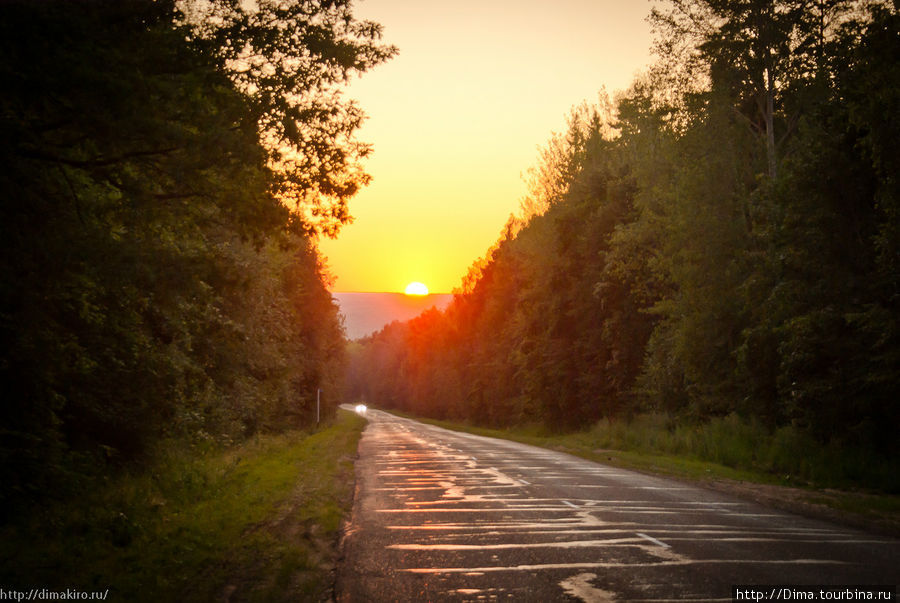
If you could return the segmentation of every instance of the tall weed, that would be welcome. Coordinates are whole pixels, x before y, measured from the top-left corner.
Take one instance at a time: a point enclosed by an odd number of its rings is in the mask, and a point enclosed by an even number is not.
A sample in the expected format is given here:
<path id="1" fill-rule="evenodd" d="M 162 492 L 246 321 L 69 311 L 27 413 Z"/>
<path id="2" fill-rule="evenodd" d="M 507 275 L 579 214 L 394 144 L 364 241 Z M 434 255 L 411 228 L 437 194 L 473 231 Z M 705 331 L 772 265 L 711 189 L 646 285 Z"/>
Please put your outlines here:
<path id="1" fill-rule="evenodd" d="M 714 418 L 702 423 L 679 421 L 664 413 L 645 413 L 628 420 L 604 419 L 594 424 L 587 435 L 593 447 L 651 454 L 677 455 L 692 459 L 717 463 L 734 469 L 765 472 L 783 481 L 829 487 L 864 487 L 892 493 L 900 492 L 900 461 L 882 457 L 868 450 L 818 442 L 805 432 L 792 426 L 783 426 L 773 431 L 756 421 L 747 420 L 735 414 Z"/>

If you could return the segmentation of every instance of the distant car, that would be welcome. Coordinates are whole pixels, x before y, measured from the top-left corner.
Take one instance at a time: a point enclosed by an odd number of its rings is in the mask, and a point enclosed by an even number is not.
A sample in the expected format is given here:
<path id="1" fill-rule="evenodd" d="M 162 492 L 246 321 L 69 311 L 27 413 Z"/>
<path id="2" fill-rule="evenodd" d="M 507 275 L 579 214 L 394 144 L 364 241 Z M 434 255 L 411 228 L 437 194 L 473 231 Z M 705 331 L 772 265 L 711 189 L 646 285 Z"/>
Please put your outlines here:
<path id="1" fill-rule="evenodd" d="M 357 404 L 355 408 L 356 412 L 361 415 L 365 415 L 367 411 L 367 406 L 364 404 Z"/>

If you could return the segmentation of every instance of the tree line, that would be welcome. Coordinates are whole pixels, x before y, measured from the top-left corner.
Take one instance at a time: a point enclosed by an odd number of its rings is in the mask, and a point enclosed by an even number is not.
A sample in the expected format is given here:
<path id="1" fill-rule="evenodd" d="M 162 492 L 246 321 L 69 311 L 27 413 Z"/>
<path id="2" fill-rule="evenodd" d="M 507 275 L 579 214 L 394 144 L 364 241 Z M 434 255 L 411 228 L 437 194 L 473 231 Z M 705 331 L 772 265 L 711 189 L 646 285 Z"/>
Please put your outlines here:
<path id="1" fill-rule="evenodd" d="M 369 179 L 358 164 L 369 148 L 353 138 L 363 113 L 339 92 L 348 79 L 393 55 L 393 47 L 381 45 L 379 25 L 354 19 L 348 1 L 319 2 L 148 0 L 6 0 L 0 4 L 0 130 L 0 248 L 0 315 L 2 416 L 0 446 L 0 504 L 9 508 L 74 488 L 112 467 L 139 464 L 165 443 L 194 446 L 228 444 L 257 433 L 305 427 L 315 422 L 317 388 L 326 391 L 324 416 L 334 411 L 341 381 L 344 333 L 315 244 L 317 235 L 334 233 L 348 219 L 347 200 Z"/>
<path id="2" fill-rule="evenodd" d="M 566 133 L 552 136 L 531 173 L 530 194 L 487 255 L 473 266 L 449 308 L 384 328 L 355 347 L 349 388 L 371 403 L 441 418 L 462 419 L 494 427 L 539 421 L 551 429 L 570 430 L 607 418 L 627 419 L 644 412 L 664 413 L 676 424 L 697 423 L 733 414 L 771 430 L 787 427 L 825 446 L 868 451 L 875 458 L 898 458 L 897 428 L 900 423 L 900 192 L 897 178 L 900 156 L 900 17 L 892 3 L 836 0 L 675 0 L 652 10 L 658 60 L 623 93 L 572 109 Z"/>

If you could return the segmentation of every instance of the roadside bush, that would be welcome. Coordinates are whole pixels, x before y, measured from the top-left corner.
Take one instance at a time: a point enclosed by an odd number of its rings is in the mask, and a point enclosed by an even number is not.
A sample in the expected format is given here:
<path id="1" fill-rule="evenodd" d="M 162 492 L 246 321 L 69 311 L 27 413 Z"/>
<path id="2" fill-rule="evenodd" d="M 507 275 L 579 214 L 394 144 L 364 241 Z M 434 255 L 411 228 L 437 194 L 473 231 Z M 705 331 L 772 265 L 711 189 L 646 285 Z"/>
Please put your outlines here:
<path id="1" fill-rule="evenodd" d="M 636 416 L 629 420 L 604 419 L 594 424 L 587 435 L 593 447 L 651 454 L 675 455 L 703 461 L 714 462 L 734 469 L 764 472 L 790 482 L 828 487 L 865 487 L 892 493 L 900 491 L 900 463 L 895 459 L 889 459 L 869 450 L 833 442 L 826 444 L 819 442 L 807 432 L 791 425 L 769 430 L 760 421 L 746 419 L 734 413 L 699 423 L 680 422 L 665 413 L 648 413 Z"/>

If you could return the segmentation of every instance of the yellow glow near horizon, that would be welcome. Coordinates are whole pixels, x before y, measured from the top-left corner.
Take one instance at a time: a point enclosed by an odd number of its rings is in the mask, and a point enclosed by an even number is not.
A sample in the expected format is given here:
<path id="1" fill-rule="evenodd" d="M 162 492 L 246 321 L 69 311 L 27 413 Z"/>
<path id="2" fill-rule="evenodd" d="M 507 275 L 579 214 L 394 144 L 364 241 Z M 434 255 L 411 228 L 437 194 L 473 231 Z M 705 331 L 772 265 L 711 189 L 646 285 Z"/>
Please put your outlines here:
<path id="1" fill-rule="evenodd" d="M 527 192 L 523 177 L 554 130 L 563 132 L 569 108 L 585 100 L 593 102 L 604 85 L 610 93 L 628 87 L 636 72 L 649 63 L 650 29 L 644 21 L 651 4 L 618 0 L 559 0 L 552 4 L 535 0 L 459 0 L 452 2 L 429 0 L 364 0 L 354 5 L 356 16 L 383 24 L 385 42 L 398 45 L 400 55 L 354 82 L 346 92 L 369 116 L 357 138 L 373 145 L 373 154 L 364 164 L 374 181 L 349 202 L 354 223 L 344 227 L 336 239 L 319 242 L 337 291 L 403 291 L 412 275 L 427 275 L 432 292 L 448 293 L 459 286 L 470 265 L 496 241 L 509 215 L 516 212 Z"/>
<path id="2" fill-rule="evenodd" d="M 425 296 L 429 294 L 428 289 L 426 285 L 420 282 L 410 282 L 406 287 L 404 293 L 411 296 Z"/>

